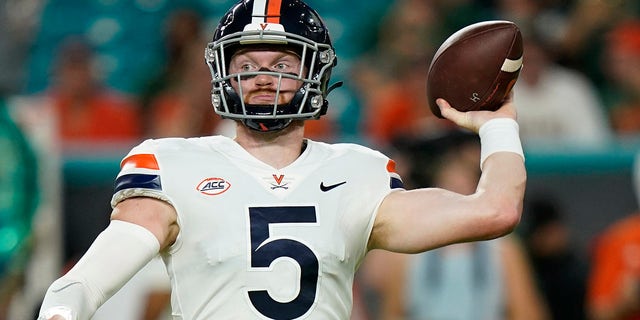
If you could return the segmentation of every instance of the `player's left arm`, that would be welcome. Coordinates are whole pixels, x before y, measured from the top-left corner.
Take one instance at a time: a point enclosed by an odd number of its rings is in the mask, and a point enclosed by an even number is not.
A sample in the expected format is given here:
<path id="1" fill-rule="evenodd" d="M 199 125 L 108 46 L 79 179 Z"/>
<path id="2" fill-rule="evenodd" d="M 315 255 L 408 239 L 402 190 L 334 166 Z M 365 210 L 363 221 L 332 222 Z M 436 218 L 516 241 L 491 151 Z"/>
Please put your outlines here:
<path id="1" fill-rule="evenodd" d="M 455 110 L 439 98 L 443 115 L 457 124 L 480 133 L 481 139 L 482 157 L 481 162 L 482 174 L 475 192 L 470 195 L 464 195 L 438 188 L 426 188 L 393 192 L 386 196 L 379 207 L 369 241 L 369 249 L 379 248 L 396 252 L 417 253 L 454 243 L 490 239 L 508 234 L 516 227 L 520 220 L 526 181 L 526 172 L 515 120 L 515 107 L 510 99 L 496 112 L 482 111 L 461 113 Z"/>

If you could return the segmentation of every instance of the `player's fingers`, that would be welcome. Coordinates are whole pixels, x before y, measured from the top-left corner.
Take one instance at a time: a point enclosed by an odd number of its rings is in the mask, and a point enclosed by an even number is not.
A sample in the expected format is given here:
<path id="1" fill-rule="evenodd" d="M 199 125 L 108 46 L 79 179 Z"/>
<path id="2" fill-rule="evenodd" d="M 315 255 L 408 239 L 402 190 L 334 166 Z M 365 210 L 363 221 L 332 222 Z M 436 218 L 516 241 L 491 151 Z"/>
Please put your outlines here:
<path id="1" fill-rule="evenodd" d="M 461 112 L 455 109 L 445 100 L 440 98 L 435 101 L 440 108 L 441 114 L 447 119 L 448 119 L 455 123 L 459 126 L 470 129 L 475 131 L 475 128 L 473 128 L 473 124 L 470 117 L 470 114 L 466 112 Z"/>
<path id="2" fill-rule="evenodd" d="M 461 112 L 459 112 L 453 108 L 451 106 L 447 101 L 441 98 L 440 98 L 436 100 L 436 104 L 439 106 L 442 116 L 454 122 L 460 116 L 457 114 Z"/>

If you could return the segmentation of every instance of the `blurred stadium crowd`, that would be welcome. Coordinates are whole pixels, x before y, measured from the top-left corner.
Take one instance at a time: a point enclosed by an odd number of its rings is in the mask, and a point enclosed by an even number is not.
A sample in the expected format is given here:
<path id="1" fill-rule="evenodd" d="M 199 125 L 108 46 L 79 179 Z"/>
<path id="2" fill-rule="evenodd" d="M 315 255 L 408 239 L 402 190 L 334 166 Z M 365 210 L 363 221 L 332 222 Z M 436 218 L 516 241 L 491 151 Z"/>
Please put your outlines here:
<path id="1" fill-rule="evenodd" d="M 353 319 L 494 319 L 490 313 L 509 319 L 640 319 L 640 231 L 633 162 L 640 143 L 640 1 L 627 0 L 308 0 L 328 24 L 339 61 L 332 79 L 345 82 L 345 86 L 331 93 L 328 116 L 308 124 L 308 138 L 336 142 L 358 142 L 380 148 L 397 160 L 407 186 L 446 185 L 453 189 L 476 177 L 475 167 L 452 159 L 476 159 L 461 146 L 473 139 L 430 114 L 425 93 L 427 68 L 436 49 L 451 34 L 470 23 L 502 18 L 519 24 L 525 40 L 524 68 L 514 91 L 531 180 L 521 229 L 507 241 L 434 252 L 426 263 L 415 257 L 374 253 L 364 263 L 355 286 L 356 302 Z M 188 137 L 216 134 L 233 135 L 233 125 L 215 116 L 210 101 L 210 76 L 203 60 L 204 49 L 221 15 L 236 1 L 232 0 L 0 0 L 0 203 L 0 319 L 31 319 L 48 284 L 76 261 L 107 223 L 112 184 L 121 157 L 142 139 L 173 136 Z M 166 287 L 161 272 L 142 276 L 128 294 L 138 296 L 105 307 L 104 317 L 129 310 L 117 319 L 150 319 L 166 310 Z M 431 311 L 418 298 L 423 294 L 425 301 L 440 301 Z M 625 236 L 609 235 L 609 227 L 615 224 Z M 497 307 L 482 318 L 478 312 L 488 306 Z M 623 219 L 632 219 L 631 227 L 618 226 Z M 409 285 L 431 281 L 428 287 L 418 288 Z M 146 299 L 148 293 L 158 293 L 153 301 Z M 488 279 L 492 286 L 477 288 Z"/>

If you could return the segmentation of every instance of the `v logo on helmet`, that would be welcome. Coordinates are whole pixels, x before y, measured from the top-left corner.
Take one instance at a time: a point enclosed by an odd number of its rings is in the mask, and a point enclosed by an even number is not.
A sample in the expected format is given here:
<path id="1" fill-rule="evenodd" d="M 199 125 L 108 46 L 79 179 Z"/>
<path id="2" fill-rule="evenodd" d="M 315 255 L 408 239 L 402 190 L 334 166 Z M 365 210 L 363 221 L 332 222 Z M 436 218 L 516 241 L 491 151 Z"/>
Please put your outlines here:
<path id="1" fill-rule="evenodd" d="M 248 24 L 244 27 L 243 31 L 273 31 L 284 32 L 285 30 L 283 25 L 275 23 L 258 22 L 256 23 Z M 251 36 L 260 41 L 265 41 L 265 39 L 261 39 L 256 36 L 258 35 L 245 35 L 243 39 L 245 39 Z M 287 39 L 283 36 L 281 36 L 276 39 Z"/>

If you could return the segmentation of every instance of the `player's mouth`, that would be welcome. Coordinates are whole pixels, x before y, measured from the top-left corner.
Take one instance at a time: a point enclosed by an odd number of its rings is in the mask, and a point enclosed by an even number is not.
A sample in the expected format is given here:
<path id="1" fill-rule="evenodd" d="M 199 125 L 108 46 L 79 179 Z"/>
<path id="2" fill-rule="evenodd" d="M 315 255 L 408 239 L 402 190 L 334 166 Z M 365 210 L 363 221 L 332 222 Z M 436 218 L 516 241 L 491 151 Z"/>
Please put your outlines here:
<path id="1" fill-rule="evenodd" d="M 257 92 L 251 93 L 248 100 L 250 104 L 262 104 L 260 105 L 268 104 L 272 105 L 277 99 L 276 92 L 272 91 L 259 91 Z"/>
<path id="2" fill-rule="evenodd" d="M 262 94 L 258 95 L 253 95 L 250 99 L 250 103 L 253 104 L 273 104 L 275 100 L 275 94 L 272 95 L 268 94 Z"/>

